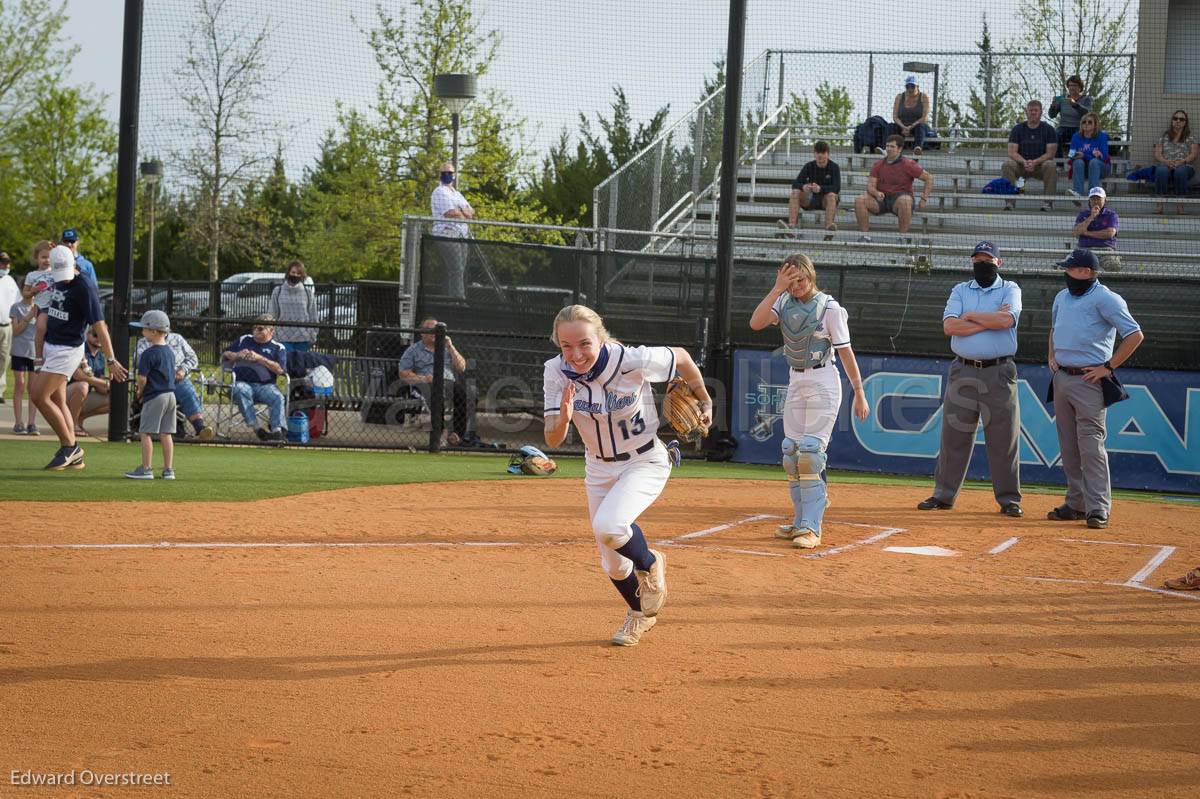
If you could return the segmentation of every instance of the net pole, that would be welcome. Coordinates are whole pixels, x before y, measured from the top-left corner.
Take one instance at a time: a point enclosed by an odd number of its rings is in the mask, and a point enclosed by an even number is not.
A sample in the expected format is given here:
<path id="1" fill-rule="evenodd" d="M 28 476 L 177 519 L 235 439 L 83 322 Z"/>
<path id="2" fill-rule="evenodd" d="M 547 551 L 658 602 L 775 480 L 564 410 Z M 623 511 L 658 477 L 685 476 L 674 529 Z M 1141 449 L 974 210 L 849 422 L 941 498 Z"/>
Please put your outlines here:
<path id="1" fill-rule="evenodd" d="M 119 123 L 115 233 L 113 309 L 111 336 L 116 359 L 123 365 L 133 369 L 129 361 L 129 313 L 133 268 L 135 196 L 137 184 L 137 153 L 143 10 L 144 0 L 125 0 Z M 124 441 L 128 431 L 129 392 L 115 388 L 111 391 L 108 421 L 108 441 Z"/>
<path id="2" fill-rule="evenodd" d="M 720 179 L 719 218 L 713 316 L 714 338 L 707 376 L 726 388 L 732 385 L 731 319 L 734 231 L 736 219 L 737 184 L 739 164 L 739 131 L 740 127 L 746 8 L 746 0 L 730 0 L 727 47 L 727 74 L 722 149 L 722 171 Z M 724 421 L 715 419 L 713 424 L 727 434 L 731 428 L 730 392 L 725 391 Z"/>

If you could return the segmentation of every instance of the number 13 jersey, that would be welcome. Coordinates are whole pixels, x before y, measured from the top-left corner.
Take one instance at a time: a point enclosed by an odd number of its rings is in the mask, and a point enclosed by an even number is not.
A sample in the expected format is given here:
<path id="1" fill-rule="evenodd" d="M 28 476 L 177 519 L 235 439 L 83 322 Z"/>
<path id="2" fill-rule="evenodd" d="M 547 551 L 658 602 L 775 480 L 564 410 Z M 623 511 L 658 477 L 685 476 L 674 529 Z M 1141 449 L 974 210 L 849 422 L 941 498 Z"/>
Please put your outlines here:
<path id="1" fill-rule="evenodd" d="M 569 382 L 575 382 L 576 388 L 573 403 L 573 422 L 589 454 L 606 459 L 618 458 L 623 460 L 656 438 L 659 422 L 650 383 L 669 381 L 675 374 L 675 353 L 670 347 L 630 347 L 609 341 L 601 349 L 595 365 L 585 375 L 572 371 L 559 355 L 545 362 L 544 375 L 544 413 L 548 416 L 559 414 L 564 389 Z"/>

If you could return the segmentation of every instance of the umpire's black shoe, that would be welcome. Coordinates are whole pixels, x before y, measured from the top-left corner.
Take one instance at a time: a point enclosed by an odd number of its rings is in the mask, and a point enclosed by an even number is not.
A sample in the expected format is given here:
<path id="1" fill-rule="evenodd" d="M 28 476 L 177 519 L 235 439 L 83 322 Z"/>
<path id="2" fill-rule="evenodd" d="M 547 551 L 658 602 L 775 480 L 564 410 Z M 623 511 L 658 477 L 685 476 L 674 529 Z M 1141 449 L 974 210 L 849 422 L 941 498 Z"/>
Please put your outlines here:
<path id="1" fill-rule="evenodd" d="M 953 505 L 939 500 L 935 497 L 931 497 L 919 503 L 916 506 L 918 510 L 945 510 L 952 509 Z"/>
<path id="2" fill-rule="evenodd" d="M 1084 520 L 1087 516 L 1086 512 L 1073 509 L 1064 504 L 1047 513 L 1047 519 L 1054 521 L 1075 521 Z"/>
<path id="3" fill-rule="evenodd" d="M 1000 507 L 1000 513 L 1010 517 L 1018 518 L 1023 517 L 1024 513 L 1019 504 L 1015 503 L 1007 503 Z"/>
<path id="4" fill-rule="evenodd" d="M 1099 512 L 1088 513 L 1086 522 L 1088 527 L 1094 529 L 1102 529 L 1108 527 L 1108 517 Z"/>

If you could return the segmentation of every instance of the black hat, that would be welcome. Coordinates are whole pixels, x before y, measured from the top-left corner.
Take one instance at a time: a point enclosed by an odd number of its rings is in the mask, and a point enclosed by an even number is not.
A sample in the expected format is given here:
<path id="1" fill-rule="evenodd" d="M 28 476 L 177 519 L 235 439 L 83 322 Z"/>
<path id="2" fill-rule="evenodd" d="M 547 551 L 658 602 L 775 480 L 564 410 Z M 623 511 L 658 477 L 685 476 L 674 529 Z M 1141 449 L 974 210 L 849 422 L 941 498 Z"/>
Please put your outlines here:
<path id="1" fill-rule="evenodd" d="M 1100 262 L 1097 256 L 1091 249 L 1081 248 L 1077 248 L 1070 253 L 1066 258 L 1056 264 L 1061 268 L 1082 267 L 1086 267 L 1098 272 L 1101 270 Z"/>
<path id="2" fill-rule="evenodd" d="M 10 256 L 5 251 L 0 251 L 0 264 L 11 264 L 12 260 Z"/>

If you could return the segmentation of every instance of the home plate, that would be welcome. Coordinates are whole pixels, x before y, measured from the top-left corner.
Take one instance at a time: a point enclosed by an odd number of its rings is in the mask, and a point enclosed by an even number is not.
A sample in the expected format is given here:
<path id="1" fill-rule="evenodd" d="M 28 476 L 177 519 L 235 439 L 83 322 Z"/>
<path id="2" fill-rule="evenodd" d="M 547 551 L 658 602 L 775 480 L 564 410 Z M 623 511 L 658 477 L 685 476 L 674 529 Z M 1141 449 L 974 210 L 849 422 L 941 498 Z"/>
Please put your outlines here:
<path id="1" fill-rule="evenodd" d="M 935 546 L 916 546 L 912 547 L 894 546 L 884 547 L 884 552 L 891 552 L 939 557 L 950 557 L 959 554 L 956 550 Z"/>

